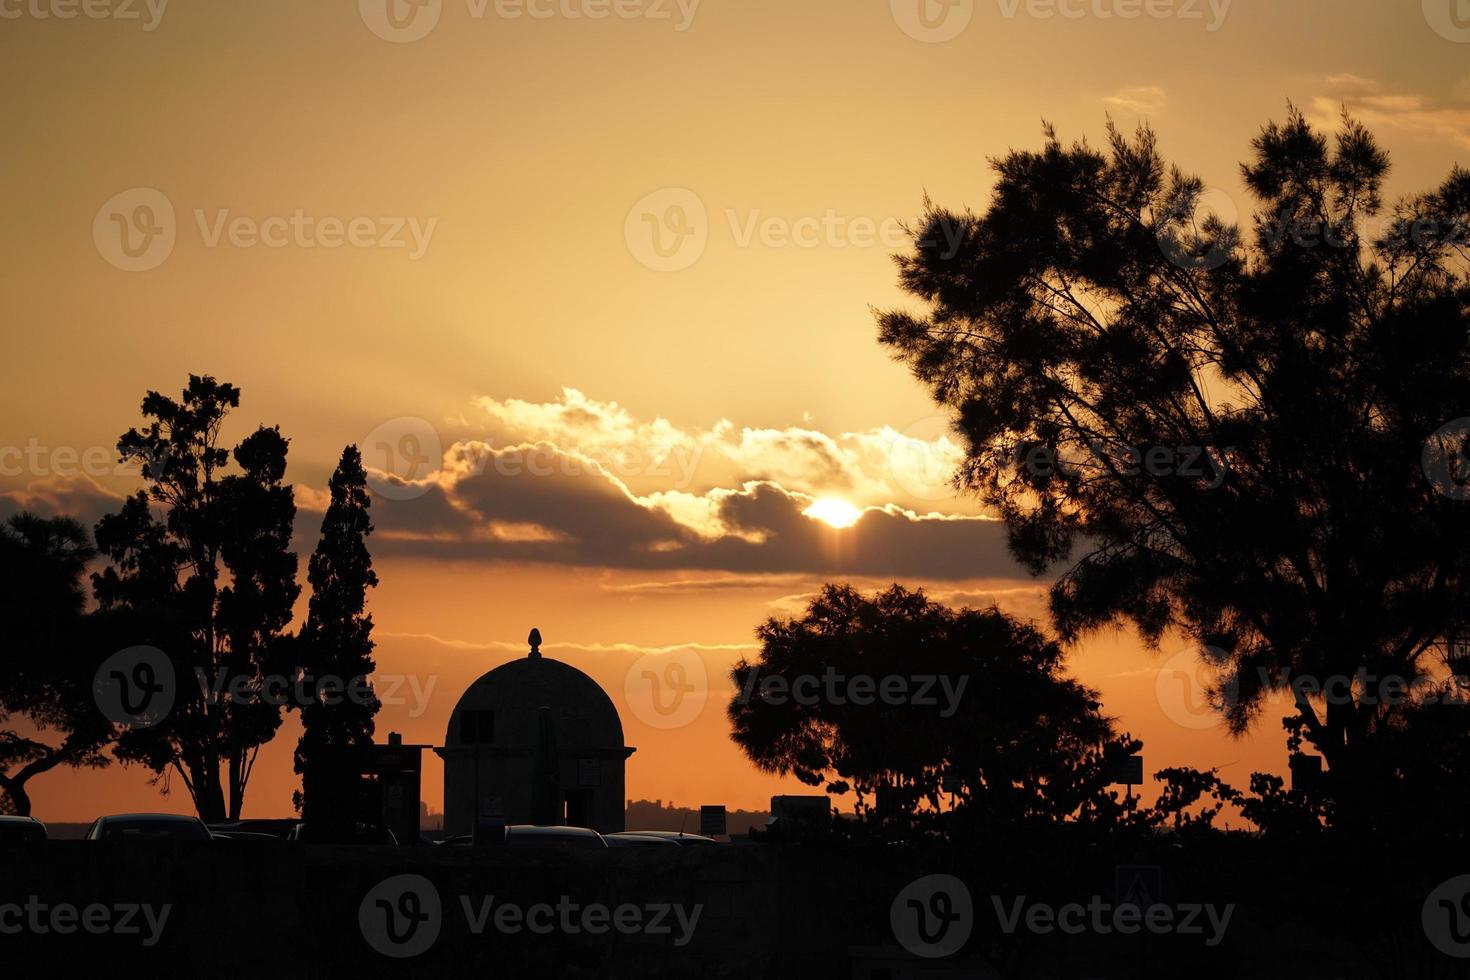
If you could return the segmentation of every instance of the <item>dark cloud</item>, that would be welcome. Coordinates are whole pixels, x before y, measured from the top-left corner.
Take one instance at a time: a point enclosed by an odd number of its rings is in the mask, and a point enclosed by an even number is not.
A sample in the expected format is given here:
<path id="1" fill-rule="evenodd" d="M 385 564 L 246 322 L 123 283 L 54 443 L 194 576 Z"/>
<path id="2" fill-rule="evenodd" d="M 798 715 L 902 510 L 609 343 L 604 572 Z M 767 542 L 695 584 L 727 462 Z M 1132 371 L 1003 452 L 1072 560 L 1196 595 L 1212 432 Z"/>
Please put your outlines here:
<path id="1" fill-rule="evenodd" d="M 866 510 L 854 528 L 838 530 L 801 514 L 811 499 L 770 482 L 751 483 L 738 490 L 717 491 L 701 504 L 716 515 L 724 533 L 703 535 L 646 499 L 633 496 L 624 485 L 594 463 L 542 443 L 530 455 L 522 448 L 484 451 L 475 462 L 426 487 L 422 495 L 410 500 L 375 499 L 376 552 L 459 560 L 524 561 L 627 569 L 716 571 L 746 574 L 777 573 L 845 574 L 895 578 L 959 579 L 1028 577 L 1007 555 L 1003 524 L 988 520 L 917 515 L 896 507 Z M 525 540 L 497 535 L 496 528 L 509 525 L 545 529 L 547 540 Z"/>
<path id="2" fill-rule="evenodd" d="M 70 516 L 76 518 L 90 530 L 100 518 L 120 508 L 124 498 L 102 486 L 89 476 L 80 475 L 71 477 L 52 477 L 33 481 L 21 489 L 0 492 L 0 520 L 20 512 L 29 512 L 44 516 Z"/>
<path id="3" fill-rule="evenodd" d="M 706 572 L 736 577 L 725 581 L 701 583 L 701 588 L 751 588 L 761 576 L 800 575 L 916 580 L 1026 579 L 1027 575 L 1007 555 L 1003 525 L 989 520 L 918 515 L 896 507 L 866 509 L 855 527 L 839 530 L 802 515 L 811 498 L 766 481 L 683 500 L 719 528 L 701 533 L 648 498 L 638 498 L 597 463 L 542 442 L 531 454 L 521 447 L 459 455 L 460 468 L 409 500 L 374 498 L 374 553 L 457 560 L 543 563 L 631 570 Z M 90 528 L 103 515 L 117 510 L 124 498 L 87 477 L 38 480 L 23 488 L 0 493 L 0 519 L 21 511 L 76 516 Z M 312 547 L 319 519 L 304 494 L 297 522 L 297 550 Z"/>

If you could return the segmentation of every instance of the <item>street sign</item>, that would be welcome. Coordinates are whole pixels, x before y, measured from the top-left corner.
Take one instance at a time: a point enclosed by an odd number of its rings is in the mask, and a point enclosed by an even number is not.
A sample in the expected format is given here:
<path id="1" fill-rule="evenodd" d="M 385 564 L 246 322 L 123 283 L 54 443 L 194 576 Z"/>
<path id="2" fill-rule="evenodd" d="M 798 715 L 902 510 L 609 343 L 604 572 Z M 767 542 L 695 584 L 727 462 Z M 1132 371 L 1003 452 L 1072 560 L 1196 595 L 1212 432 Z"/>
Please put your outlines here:
<path id="1" fill-rule="evenodd" d="M 1132 905 L 1142 910 L 1146 910 L 1162 902 L 1162 871 L 1160 866 L 1138 865 L 1120 865 L 1115 867 L 1115 904 L 1120 905 Z"/>
<path id="2" fill-rule="evenodd" d="M 1135 755 L 1121 756 L 1111 760 L 1112 770 L 1111 782 L 1115 784 L 1140 785 L 1144 784 L 1143 767 L 1143 755 Z"/>
<path id="3" fill-rule="evenodd" d="M 725 805 L 705 805 L 700 807 L 700 833 L 704 836 L 714 837 L 727 834 L 727 814 Z"/>
<path id="4" fill-rule="evenodd" d="M 1470 633 L 1460 632 L 1450 636 L 1446 644 L 1447 652 L 1446 660 L 1452 674 L 1458 679 L 1470 678 Z"/>

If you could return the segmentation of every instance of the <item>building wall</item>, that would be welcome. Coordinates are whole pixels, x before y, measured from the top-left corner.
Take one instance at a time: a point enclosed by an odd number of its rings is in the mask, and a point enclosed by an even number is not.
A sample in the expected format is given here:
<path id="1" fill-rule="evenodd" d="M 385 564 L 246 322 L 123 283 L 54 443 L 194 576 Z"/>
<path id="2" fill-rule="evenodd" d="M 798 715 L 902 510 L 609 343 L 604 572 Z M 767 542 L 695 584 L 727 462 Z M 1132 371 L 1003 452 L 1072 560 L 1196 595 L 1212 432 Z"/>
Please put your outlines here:
<path id="1" fill-rule="evenodd" d="M 577 790 L 589 789 L 593 798 L 594 818 L 589 822 L 593 829 L 606 833 L 622 831 L 625 825 L 625 768 L 622 753 L 613 756 L 606 750 L 580 752 L 573 750 L 561 754 L 560 773 L 564 799 Z M 498 798 L 506 824 L 531 824 L 533 817 L 532 784 L 533 761 L 529 753 L 513 755 L 485 747 L 479 757 L 479 800 L 486 805 Z M 473 833 L 476 814 L 481 808 L 476 805 L 475 759 L 473 748 L 439 750 L 444 757 L 444 829 L 448 836 Z M 597 759 L 598 786 L 582 787 L 583 760 Z"/>

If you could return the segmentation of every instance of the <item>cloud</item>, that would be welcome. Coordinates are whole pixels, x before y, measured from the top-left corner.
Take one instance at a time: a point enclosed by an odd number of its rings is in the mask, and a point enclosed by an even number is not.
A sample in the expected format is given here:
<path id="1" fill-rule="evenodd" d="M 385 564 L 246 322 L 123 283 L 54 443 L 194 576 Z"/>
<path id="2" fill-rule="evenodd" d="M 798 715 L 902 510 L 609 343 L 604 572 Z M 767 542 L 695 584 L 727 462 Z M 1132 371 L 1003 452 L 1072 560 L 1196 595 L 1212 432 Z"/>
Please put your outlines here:
<path id="1" fill-rule="evenodd" d="M 1165 90 L 1158 86 L 1137 86 L 1123 89 L 1111 95 L 1104 97 L 1102 101 L 1108 105 L 1141 115 L 1151 115 L 1162 111 L 1167 103 L 1167 96 Z"/>
<path id="2" fill-rule="evenodd" d="M 437 468 L 410 479 L 368 467 L 374 493 L 374 554 L 502 563 L 524 562 L 689 575 L 663 586 L 665 593 L 764 588 L 787 593 L 807 592 L 821 577 L 954 581 L 988 578 L 1021 579 L 1027 576 L 1008 556 L 1004 526 L 980 513 L 975 501 L 927 500 L 922 492 L 942 485 L 964 452 L 940 419 L 903 431 L 888 426 L 833 435 L 805 427 L 743 428 L 723 419 L 704 429 L 682 429 L 663 419 L 640 421 L 615 402 L 598 402 L 569 387 L 552 403 L 479 399 L 489 421 L 481 439 L 467 433 L 441 454 Z M 120 506 L 123 498 L 89 478 L 41 480 L 0 494 L 0 515 L 25 509 L 76 515 L 90 524 Z M 323 488 L 296 483 L 293 490 L 299 513 L 293 546 L 302 554 L 314 547 L 317 526 L 331 499 Z M 856 519 L 852 527 L 837 529 L 805 512 L 828 495 L 841 499 Z M 643 461 L 627 473 L 630 457 Z"/>
<path id="3" fill-rule="evenodd" d="M 684 650 L 719 652 L 738 652 L 758 649 L 757 644 L 727 644 L 691 642 L 658 646 L 650 646 L 626 642 L 608 643 L 591 643 L 560 642 L 545 644 L 544 651 L 549 657 L 559 651 L 568 650 L 586 653 L 606 653 L 661 654 Z M 516 654 L 526 654 L 526 644 L 503 641 L 475 641 L 442 637 L 428 633 L 406 633 L 379 630 L 374 635 L 380 638 L 423 640 L 454 650 L 489 651 L 501 651 Z"/>
<path id="4" fill-rule="evenodd" d="M 446 456 L 445 466 L 419 487 L 420 495 L 408 500 L 378 499 L 375 503 L 375 551 L 452 560 L 523 561 L 625 569 L 713 571 L 742 574 L 812 573 L 936 579 L 1023 578 L 1026 574 L 1008 557 L 1002 524 L 980 516 L 921 513 L 893 504 L 866 507 L 854 527 L 840 531 L 804 514 L 814 498 L 770 481 L 747 481 L 737 487 L 718 487 L 700 494 L 661 492 L 638 495 L 596 460 L 544 442 L 497 449 L 484 444 L 457 444 Z M 544 533 L 518 535 L 496 534 L 496 527 L 533 527 Z"/>
<path id="5" fill-rule="evenodd" d="M 105 488 L 89 476 L 80 475 L 65 477 L 50 477 L 32 481 L 23 488 L 0 493 L 0 518 L 7 518 L 16 513 L 26 511 L 45 516 L 71 516 L 82 522 L 90 530 L 100 518 L 120 508 L 124 498 Z"/>
<path id="6" fill-rule="evenodd" d="M 1328 94 L 1313 97 L 1307 114 L 1314 125 L 1330 130 L 1338 127 L 1343 107 L 1372 130 L 1391 130 L 1440 140 L 1470 149 L 1470 108 L 1438 104 L 1422 94 L 1386 91 L 1374 80 L 1350 74 L 1340 74 L 1327 77 Z"/>
<path id="7" fill-rule="evenodd" d="M 698 499 L 713 489 L 737 487 L 748 481 L 769 481 L 811 496 L 837 495 L 860 505 L 900 504 L 917 510 L 940 506 L 959 513 L 977 513 L 974 501 L 958 498 L 949 481 L 964 457 L 963 447 L 937 415 L 902 430 L 887 426 L 862 431 L 831 434 L 802 425 L 777 428 L 742 427 L 722 418 L 705 427 L 680 427 L 661 417 L 644 422 L 615 402 L 596 401 L 575 388 L 563 388 L 557 400 L 543 403 L 481 397 L 475 402 L 487 418 L 483 441 L 499 444 L 547 443 L 568 454 L 593 460 L 639 494 L 665 492 L 664 507 L 684 509 L 692 520 L 703 505 Z"/>
<path id="8" fill-rule="evenodd" d="M 649 595 L 671 595 L 739 591 L 765 591 L 812 585 L 810 576 L 783 574 L 758 574 L 726 575 L 695 578 L 678 577 L 666 579 L 602 585 L 605 591 L 628 594 Z"/>
<path id="9" fill-rule="evenodd" d="M 1350 73 L 1343 73 L 1327 76 L 1326 83 L 1337 91 L 1351 91 L 1360 93 L 1377 91 L 1380 87 L 1379 83 L 1372 79 Z"/>
<path id="10" fill-rule="evenodd" d="M 294 502 L 299 512 L 325 513 L 331 501 L 331 492 L 323 488 L 316 488 L 303 484 L 296 484 L 292 486 Z"/>

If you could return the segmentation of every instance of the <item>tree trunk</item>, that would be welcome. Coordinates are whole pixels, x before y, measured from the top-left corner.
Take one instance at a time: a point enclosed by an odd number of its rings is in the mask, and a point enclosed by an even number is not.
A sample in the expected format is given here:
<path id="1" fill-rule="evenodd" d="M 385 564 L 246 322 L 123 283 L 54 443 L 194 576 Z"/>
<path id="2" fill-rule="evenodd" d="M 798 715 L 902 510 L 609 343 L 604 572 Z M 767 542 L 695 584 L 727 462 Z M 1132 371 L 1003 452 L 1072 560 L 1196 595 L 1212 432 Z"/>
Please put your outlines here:
<path id="1" fill-rule="evenodd" d="M 32 802 L 24 786 L 32 777 L 46 772 L 61 764 L 74 754 L 75 748 L 67 742 L 49 754 L 31 762 L 10 776 L 0 776 L 0 787 L 5 790 L 16 810 L 16 814 L 22 816 L 31 816 Z"/>
<path id="2" fill-rule="evenodd" d="M 3 790 L 14 808 L 15 814 L 21 816 L 31 816 L 31 802 L 22 782 L 14 778 L 0 776 L 0 790 Z"/>
<path id="3" fill-rule="evenodd" d="M 229 759 L 229 820 L 238 821 L 241 817 L 245 787 L 242 780 L 242 755 L 234 752 Z"/>
<path id="4" fill-rule="evenodd" d="M 218 760 L 206 756 L 195 770 L 195 803 L 198 816 L 206 823 L 216 823 L 226 820 L 224 798 L 218 772 Z"/>

